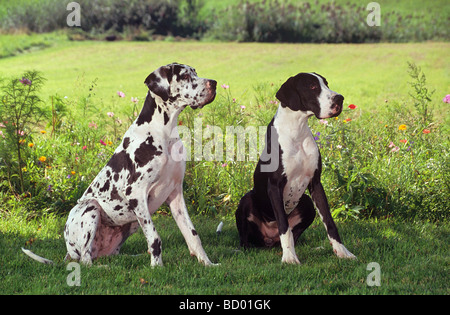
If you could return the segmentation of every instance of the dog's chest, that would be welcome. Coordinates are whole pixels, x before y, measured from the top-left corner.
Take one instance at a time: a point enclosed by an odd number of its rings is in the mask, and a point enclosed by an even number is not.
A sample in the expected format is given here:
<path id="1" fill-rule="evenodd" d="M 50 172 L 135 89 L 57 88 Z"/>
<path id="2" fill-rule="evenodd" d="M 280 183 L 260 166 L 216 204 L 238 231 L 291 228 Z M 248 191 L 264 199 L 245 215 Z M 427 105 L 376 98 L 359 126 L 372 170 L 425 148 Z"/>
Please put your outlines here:
<path id="1" fill-rule="evenodd" d="M 293 137 L 290 134 L 285 136 L 281 135 L 279 140 L 282 153 L 281 157 L 282 159 L 283 175 L 286 176 L 286 184 L 283 193 L 283 200 L 286 214 L 289 214 L 297 205 L 300 199 L 314 175 L 317 168 L 318 168 L 319 156 L 319 150 L 309 129 L 305 132 Z"/>

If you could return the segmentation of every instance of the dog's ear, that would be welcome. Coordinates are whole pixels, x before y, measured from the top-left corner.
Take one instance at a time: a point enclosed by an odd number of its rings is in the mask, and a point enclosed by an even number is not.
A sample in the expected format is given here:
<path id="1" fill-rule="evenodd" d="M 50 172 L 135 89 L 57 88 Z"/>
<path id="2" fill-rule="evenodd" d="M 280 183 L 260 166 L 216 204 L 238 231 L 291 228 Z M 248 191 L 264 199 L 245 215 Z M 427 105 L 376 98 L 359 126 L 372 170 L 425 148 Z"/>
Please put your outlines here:
<path id="1" fill-rule="evenodd" d="M 296 84 L 297 78 L 295 77 L 290 77 L 280 88 L 276 94 L 276 98 L 281 102 L 282 107 L 288 107 L 293 110 L 297 110 L 299 109 L 301 100 L 297 90 Z"/>
<path id="2" fill-rule="evenodd" d="M 173 73 L 173 67 L 170 65 L 166 66 L 162 66 L 153 72 L 145 79 L 144 83 L 148 86 L 149 90 L 159 96 L 165 101 L 169 100 L 170 92 L 170 84 L 172 79 Z"/>

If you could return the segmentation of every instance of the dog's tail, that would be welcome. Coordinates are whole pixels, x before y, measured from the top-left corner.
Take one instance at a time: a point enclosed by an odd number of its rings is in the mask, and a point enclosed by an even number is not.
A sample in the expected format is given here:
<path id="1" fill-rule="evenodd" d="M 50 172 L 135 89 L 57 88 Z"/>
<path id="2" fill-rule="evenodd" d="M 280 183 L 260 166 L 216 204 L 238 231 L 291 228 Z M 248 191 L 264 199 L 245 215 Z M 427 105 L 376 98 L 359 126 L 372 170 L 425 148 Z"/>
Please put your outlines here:
<path id="1" fill-rule="evenodd" d="M 35 254 L 29 250 L 22 248 L 21 248 L 24 253 L 31 258 L 41 263 L 46 264 L 54 264 L 53 261 L 47 259 L 42 257 Z"/>

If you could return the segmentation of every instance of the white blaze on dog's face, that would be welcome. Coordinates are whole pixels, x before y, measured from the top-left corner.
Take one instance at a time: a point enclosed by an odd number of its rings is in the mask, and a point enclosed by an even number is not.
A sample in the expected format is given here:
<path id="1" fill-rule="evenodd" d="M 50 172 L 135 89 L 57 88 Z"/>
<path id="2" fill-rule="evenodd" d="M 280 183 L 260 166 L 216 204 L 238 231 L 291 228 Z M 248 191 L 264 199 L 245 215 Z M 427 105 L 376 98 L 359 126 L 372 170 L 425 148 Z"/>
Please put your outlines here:
<path id="1" fill-rule="evenodd" d="M 283 107 L 288 107 L 294 111 L 302 111 L 309 115 L 314 115 L 320 119 L 335 117 L 341 113 L 343 106 L 344 97 L 341 95 L 329 89 L 328 84 L 325 78 L 315 73 L 301 73 L 288 79 L 281 87 L 275 96 L 280 100 Z"/>
<path id="2" fill-rule="evenodd" d="M 201 108 L 207 104 L 211 103 L 214 99 L 216 94 L 216 88 L 217 82 L 213 80 L 198 77 L 195 69 L 189 66 L 174 63 L 166 66 L 161 67 L 149 75 L 145 81 L 151 92 L 162 98 L 164 102 L 171 103 L 178 107 L 189 106 L 193 108 Z"/>

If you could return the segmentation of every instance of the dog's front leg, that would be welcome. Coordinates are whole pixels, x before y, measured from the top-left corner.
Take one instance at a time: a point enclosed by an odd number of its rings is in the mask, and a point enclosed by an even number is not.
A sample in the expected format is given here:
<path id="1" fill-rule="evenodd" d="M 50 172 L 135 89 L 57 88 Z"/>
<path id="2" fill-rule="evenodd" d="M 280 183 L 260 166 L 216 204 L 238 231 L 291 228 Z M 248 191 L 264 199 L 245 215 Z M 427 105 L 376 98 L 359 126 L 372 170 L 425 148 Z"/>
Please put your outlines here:
<path id="1" fill-rule="evenodd" d="M 209 259 L 207 255 L 202 246 L 200 238 L 193 225 L 190 219 L 184 199 L 183 195 L 182 186 L 180 185 L 179 187 L 175 188 L 166 201 L 170 208 L 173 216 L 178 226 L 184 237 L 190 251 L 190 254 L 197 257 L 198 261 L 206 266 L 211 266 L 215 265 Z"/>
<path id="2" fill-rule="evenodd" d="M 333 219 L 331 215 L 329 206 L 325 192 L 321 183 L 316 177 L 312 182 L 309 187 L 310 194 L 312 199 L 325 226 L 327 232 L 328 238 L 333 248 L 334 253 L 341 258 L 349 258 L 353 259 L 357 257 L 345 248 L 347 247 L 342 244 L 337 228 Z"/>
<path id="3" fill-rule="evenodd" d="M 269 180 L 268 188 L 267 188 L 273 211 L 277 222 L 283 254 L 282 257 L 282 263 L 295 264 L 301 264 L 295 252 L 295 245 L 294 238 L 292 230 L 289 226 L 288 219 L 286 214 L 284 210 L 283 197 L 283 188 L 278 181 L 273 180 Z"/>
<path id="4" fill-rule="evenodd" d="M 157 232 L 153 222 L 147 206 L 143 206 L 147 204 L 143 199 L 140 203 L 137 199 L 133 199 L 129 201 L 132 202 L 134 207 L 134 203 L 137 203 L 137 208 L 135 211 L 136 216 L 146 238 L 148 245 L 148 252 L 151 256 L 151 266 L 163 266 L 161 251 L 162 251 L 162 244 L 160 236 Z"/>

